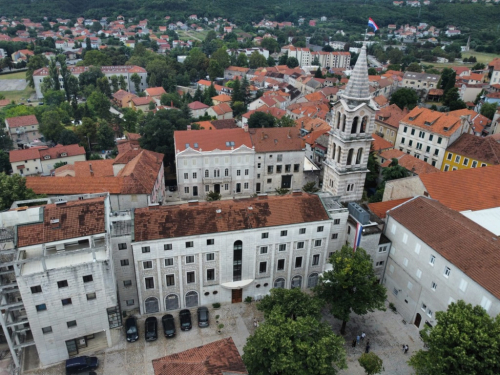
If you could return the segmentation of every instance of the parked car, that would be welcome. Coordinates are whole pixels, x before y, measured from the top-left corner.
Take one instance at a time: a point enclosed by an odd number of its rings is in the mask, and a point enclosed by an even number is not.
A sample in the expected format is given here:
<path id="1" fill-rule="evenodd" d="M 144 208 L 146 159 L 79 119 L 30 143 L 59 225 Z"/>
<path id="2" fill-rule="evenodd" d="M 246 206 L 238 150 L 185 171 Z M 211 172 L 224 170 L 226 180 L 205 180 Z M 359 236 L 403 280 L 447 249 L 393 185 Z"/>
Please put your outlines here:
<path id="1" fill-rule="evenodd" d="M 170 338 L 170 337 L 174 337 L 176 333 L 176 330 L 174 318 L 171 314 L 167 314 L 162 317 L 162 323 L 165 337 Z"/>
<path id="2" fill-rule="evenodd" d="M 66 375 L 74 374 L 78 374 L 82 372 L 82 371 L 93 370 L 97 368 L 99 364 L 97 357 L 82 356 L 76 357 L 66 360 Z"/>
<path id="3" fill-rule="evenodd" d="M 198 322 L 198 326 L 201 327 L 208 327 L 209 325 L 209 311 L 207 307 L 203 307 L 203 306 L 197 309 Z"/>
<path id="4" fill-rule="evenodd" d="M 182 309 L 179 314 L 181 330 L 186 331 L 191 330 L 192 326 L 191 319 L 191 312 L 187 309 Z"/>
<path id="5" fill-rule="evenodd" d="M 145 337 L 146 341 L 153 341 L 157 340 L 158 336 L 157 335 L 157 318 L 155 317 L 148 317 L 145 322 Z"/>
<path id="6" fill-rule="evenodd" d="M 129 317 L 126 321 L 126 338 L 128 342 L 133 342 L 137 341 L 139 337 L 139 333 L 137 325 L 137 321 L 135 317 Z"/>
<path id="7" fill-rule="evenodd" d="M 38 105 L 44 105 L 44 102 L 38 102 Z"/>

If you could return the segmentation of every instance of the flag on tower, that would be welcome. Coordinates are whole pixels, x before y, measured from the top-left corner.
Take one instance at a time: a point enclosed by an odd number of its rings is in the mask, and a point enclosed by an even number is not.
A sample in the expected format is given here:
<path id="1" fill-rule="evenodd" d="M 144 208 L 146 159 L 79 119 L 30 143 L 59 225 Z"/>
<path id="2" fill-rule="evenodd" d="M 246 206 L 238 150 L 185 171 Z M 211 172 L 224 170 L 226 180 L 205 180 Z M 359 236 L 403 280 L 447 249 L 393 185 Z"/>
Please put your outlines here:
<path id="1" fill-rule="evenodd" d="M 374 29 L 374 31 L 377 31 L 379 28 L 371 18 L 369 18 L 368 25 L 370 27 Z"/>

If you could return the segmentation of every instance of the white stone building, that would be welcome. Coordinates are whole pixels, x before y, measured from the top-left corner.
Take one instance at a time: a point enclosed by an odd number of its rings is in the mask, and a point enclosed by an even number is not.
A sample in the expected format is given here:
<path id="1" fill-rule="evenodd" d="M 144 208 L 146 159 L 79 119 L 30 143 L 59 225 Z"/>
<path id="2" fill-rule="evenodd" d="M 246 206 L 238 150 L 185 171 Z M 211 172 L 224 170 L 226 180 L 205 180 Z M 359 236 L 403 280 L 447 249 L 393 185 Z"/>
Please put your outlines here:
<path id="1" fill-rule="evenodd" d="M 192 307 L 219 302 L 240 302 L 249 297 L 258 300 L 268 293 L 271 288 L 310 288 L 316 285 L 320 273 L 324 271 L 329 255 L 340 248 L 344 242 L 345 230 L 348 212 L 337 200 L 327 194 L 314 195 L 299 192 L 281 197 L 261 195 L 257 198 L 240 200 L 228 200 L 136 209 L 134 216 L 134 241 L 132 245 L 141 314 L 146 314 Z"/>
<path id="2" fill-rule="evenodd" d="M 392 244 L 384 276 L 384 283 L 388 290 L 388 300 L 396 305 L 397 310 L 407 322 L 421 328 L 426 324 L 432 326 L 436 324 L 435 311 L 445 311 L 450 303 L 460 300 L 476 305 L 480 305 L 493 317 L 500 313 L 500 296 L 497 280 L 499 263 L 498 256 L 500 249 L 495 235 L 461 214 L 446 207 L 437 201 L 425 197 L 419 196 L 393 209 L 388 212 L 385 234 L 390 240 Z"/>
<path id="3" fill-rule="evenodd" d="M 323 190 L 329 192 L 335 196 L 340 196 L 342 201 L 353 201 L 361 199 L 363 192 L 368 160 L 372 139 L 371 135 L 374 130 L 374 122 L 377 106 L 370 97 L 366 53 L 366 46 L 363 46 L 346 88 L 342 95 L 340 100 L 334 103 L 332 110 L 332 127 L 329 133 L 330 137 L 328 147 L 328 151 L 324 166 Z"/>

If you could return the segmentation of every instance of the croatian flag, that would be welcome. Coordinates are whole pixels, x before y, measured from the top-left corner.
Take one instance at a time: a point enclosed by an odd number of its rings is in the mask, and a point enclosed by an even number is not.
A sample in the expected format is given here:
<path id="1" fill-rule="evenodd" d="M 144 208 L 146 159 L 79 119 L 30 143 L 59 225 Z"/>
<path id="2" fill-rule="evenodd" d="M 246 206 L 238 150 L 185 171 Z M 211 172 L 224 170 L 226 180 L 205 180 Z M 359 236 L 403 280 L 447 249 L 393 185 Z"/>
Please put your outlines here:
<path id="1" fill-rule="evenodd" d="M 371 18 L 369 18 L 368 25 L 370 27 L 374 29 L 374 31 L 377 31 L 379 28 Z"/>
<path id="2" fill-rule="evenodd" d="M 355 252 L 358 247 L 359 247 L 362 235 L 363 229 L 363 225 L 362 227 L 361 223 L 357 222 L 356 232 L 353 247 L 353 251 Z"/>

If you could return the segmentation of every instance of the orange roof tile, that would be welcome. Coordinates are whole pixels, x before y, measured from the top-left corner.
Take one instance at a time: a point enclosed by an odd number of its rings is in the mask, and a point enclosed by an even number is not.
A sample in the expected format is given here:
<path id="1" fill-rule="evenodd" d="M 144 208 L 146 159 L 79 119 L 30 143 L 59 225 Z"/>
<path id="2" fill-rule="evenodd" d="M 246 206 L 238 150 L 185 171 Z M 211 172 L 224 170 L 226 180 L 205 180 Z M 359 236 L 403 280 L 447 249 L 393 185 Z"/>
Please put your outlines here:
<path id="1" fill-rule="evenodd" d="M 401 110 L 396 104 L 393 104 L 381 109 L 376 112 L 376 121 L 383 123 L 387 125 L 391 126 L 397 130 L 399 127 L 399 122 L 409 113 L 408 109 Z"/>
<path id="2" fill-rule="evenodd" d="M 189 104 L 188 103 L 188 107 L 192 110 L 205 109 L 209 108 L 209 106 L 203 103 L 198 101 L 195 101 Z"/>
<path id="3" fill-rule="evenodd" d="M 9 161 L 12 163 L 22 161 L 35 160 L 40 158 L 40 154 L 39 152 L 40 148 L 45 148 L 45 146 L 41 146 L 43 147 L 36 147 L 25 149 L 13 150 L 9 152 Z"/>
<path id="4" fill-rule="evenodd" d="M 211 107 L 217 115 L 223 115 L 227 113 L 232 113 L 232 110 L 230 106 L 226 103 L 221 103 L 212 107 Z"/>
<path id="5" fill-rule="evenodd" d="M 412 198 L 404 198 L 402 199 L 392 200 L 383 202 L 369 203 L 368 206 L 371 211 L 377 216 L 381 219 L 385 219 L 387 211 L 388 211 L 398 206 Z"/>
<path id="6" fill-rule="evenodd" d="M 400 122 L 413 126 L 425 129 L 430 132 L 442 135 L 448 137 L 461 129 L 461 119 L 449 114 L 431 110 L 429 109 L 416 107 L 400 121 Z"/>
<path id="7" fill-rule="evenodd" d="M 174 131 L 174 142 L 176 151 L 183 151 L 189 148 L 205 151 L 211 151 L 216 149 L 223 150 L 231 150 L 231 148 L 235 149 L 243 145 L 252 148 L 252 144 L 249 133 L 240 128 L 236 129 L 222 129 L 215 132 L 185 131 Z M 233 146 L 226 144 L 229 142 L 234 142 Z M 194 147 L 196 143 L 199 147 Z M 187 148 L 186 145 L 190 145 Z"/>
<path id="8" fill-rule="evenodd" d="M 52 159 L 82 155 L 86 155 L 85 149 L 77 144 L 69 145 L 66 146 L 59 144 L 54 147 L 50 148 L 41 148 L 39 152 L 41 158 L 43 159 L 48 156 Z M 67 154 L 64 156 L 61 154 Z"/>
<path id="9" fill-rule="evenodd" d="M 35 116 L 36 115 L 26 115 L 28 116 L 23 116 L 7 118 L 5 120 L 8 124 L 9 128 L 14 128 L 24 126 L 38 125 L 38 121 Z"/>
<path id="10" fill-rule="evenodd" d="M 376 134 L 372 134 L 373 141 L 372 142 L 372 146 L 373 150 L 377 152 L 394 148 L 394 145 L 388 141 L 381 137 Z"/>
<path id="11" fill-rule="evenodd" d="M 166 92 L 163 87 L 155 87 L 151 88 L 152 87 L 145 89 L 144 92 L 145 92 L 147 96 L 153 97 L 156 96 L 160 96 L 164 94 L 166 94 Z"/>
<path id="12" fill-rule="evenodd" d="M 250 136 L 254 147 L 255 147 L 256 152 L 267 152 L 290 151 L 299 151 L 303 149 L 302 142 L 299 129 L 293 128 L 259 128 L 257 129 L 249 129 Z"/>
<path id="13" fill-rule="evenodd" d="M 216 128 L 214 127 L 210 121 L 198 121 L 192 124 L 196 124 L 200 125 L 200 130 L 216 130 Z"/>
<path id="14" fill-rule="evenodd" d="M 135 105 L 139 106 L 143 105 L 147 105 L 151 102 L 154 102 L 152 98 L 150 97 L 134 97 L 133 99 L 132 97 L 132 101 Z"/>
<path id="15" fill-rule="evenodd" d="M 222 94 L 212 97 L 212 101 L 213 100 L 221 102 L 231 102 L 231 96 L 225 94 Z"/>
<path id="16" fill-rule="evenodd" d="M 378 96 L 372 99 L 376 102 L 374 103 L 376 103 L 381 107 L 385 105 L 389 102 L 387 98 L 385 96 L 381 95 Z"/>

